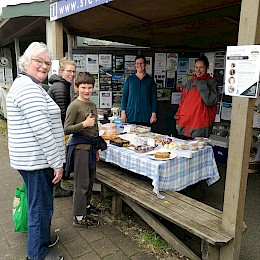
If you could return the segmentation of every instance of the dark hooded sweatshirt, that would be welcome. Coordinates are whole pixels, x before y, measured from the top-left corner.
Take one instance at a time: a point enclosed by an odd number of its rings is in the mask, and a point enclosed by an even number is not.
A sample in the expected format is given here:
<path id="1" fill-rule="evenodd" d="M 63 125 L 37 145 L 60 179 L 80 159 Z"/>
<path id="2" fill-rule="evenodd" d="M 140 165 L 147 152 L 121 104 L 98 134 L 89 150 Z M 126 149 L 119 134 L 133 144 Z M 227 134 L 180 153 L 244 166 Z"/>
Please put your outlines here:
<path id="1" fill-rule="evenodd" d="M 51 85 L 48 91 L 48 93 L 58 106 L 60 107 L 61 111 L 61 116 L 62 124 L 64 125 L 65 118 L 66 116 L 66 112 L 67 108 L 71 101 L 70 96 L 70 89 L 71 83 L 67 81 L 63 78 L 62 77 L 55 74 L 54 74 L 50 77 L 49 82 Z"/>

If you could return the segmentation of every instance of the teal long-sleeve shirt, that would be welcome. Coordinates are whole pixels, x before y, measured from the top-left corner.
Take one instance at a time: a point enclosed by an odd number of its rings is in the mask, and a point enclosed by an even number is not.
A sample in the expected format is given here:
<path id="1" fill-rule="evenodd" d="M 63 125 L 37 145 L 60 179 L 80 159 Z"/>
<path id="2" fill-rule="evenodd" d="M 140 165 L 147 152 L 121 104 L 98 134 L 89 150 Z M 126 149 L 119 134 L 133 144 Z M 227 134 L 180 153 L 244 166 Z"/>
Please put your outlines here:
<path id="1" fill-rule="evenodd" d="M 123 89 L 122 100 L 122 104 L 121 109 L 126 111 L 127 122 L 138 122 L 149 123 L 152 113 L 157 113 L 157 93 L 156 84 L 154 80 L 150 76 L 146 75 L 140 80 L 136 75 L 130 75 L 125 81 Z"/>

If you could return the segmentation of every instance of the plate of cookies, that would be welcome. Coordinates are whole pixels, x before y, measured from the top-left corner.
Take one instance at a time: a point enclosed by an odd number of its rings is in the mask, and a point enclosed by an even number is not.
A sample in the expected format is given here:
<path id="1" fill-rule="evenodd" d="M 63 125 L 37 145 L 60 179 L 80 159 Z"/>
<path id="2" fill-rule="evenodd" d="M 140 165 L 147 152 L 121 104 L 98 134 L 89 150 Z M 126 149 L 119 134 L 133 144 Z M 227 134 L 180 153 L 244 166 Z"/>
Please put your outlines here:
<path id="1" fill-rule="evenodd" d="M 154 151 L 146 154 L 146 156 L 150 159 L 163 161 L 168 160 L 174 159 L 177 155 L 174 152 L 162 150 L 156 150 L 158 151 Z"/>

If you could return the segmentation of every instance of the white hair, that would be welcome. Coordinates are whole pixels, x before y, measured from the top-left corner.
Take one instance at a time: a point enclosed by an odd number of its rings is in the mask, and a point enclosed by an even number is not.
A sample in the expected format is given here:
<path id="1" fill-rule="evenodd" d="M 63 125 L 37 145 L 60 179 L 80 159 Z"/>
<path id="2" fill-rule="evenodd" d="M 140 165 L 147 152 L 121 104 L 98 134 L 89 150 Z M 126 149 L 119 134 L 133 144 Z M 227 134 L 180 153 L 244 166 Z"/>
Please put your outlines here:
<path id="1" fill-rule="evenodd" d="M 27 66 L 31 63 L 31 59 L 44 52 L 47 53 L 51 60 L 51 53 L 45 43 L 41 42 L 32 42 L 27 48 L 24 53 L 19 59 L 18 61 L 18 65 L 21 70 L 24 71 L 26 66 Z"/>

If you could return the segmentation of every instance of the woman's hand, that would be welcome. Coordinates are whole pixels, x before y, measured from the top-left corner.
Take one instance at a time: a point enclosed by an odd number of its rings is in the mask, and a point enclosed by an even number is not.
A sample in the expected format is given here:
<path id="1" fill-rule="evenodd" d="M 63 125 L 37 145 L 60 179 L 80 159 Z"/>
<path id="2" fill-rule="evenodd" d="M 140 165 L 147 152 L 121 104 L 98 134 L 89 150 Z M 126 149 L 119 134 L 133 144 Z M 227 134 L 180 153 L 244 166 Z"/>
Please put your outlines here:
<path id="1" fill-rule="evenodd" d="M 126 123 L 127 122 L 126 113 L 124 109 L 123 111 L 122 109 L 121 114 L 122 123 Z"/>
<path id="2" fill-rule="evenodd" d="M 150 119 L 150 124 L 152 124 L 156 122 L 157 122 L 157 118 L 156 113 L 153 112 Z"/>
<path id="3" fill-rule="evenodd" d="M 63 168 L 59 168 L 61 169 L 54 169 L 54 179 L 52 181 L 53 185 L 54 184 L 58 183 L 61 179 L 63 175 Z"/>

